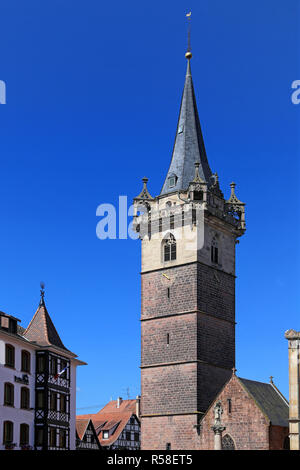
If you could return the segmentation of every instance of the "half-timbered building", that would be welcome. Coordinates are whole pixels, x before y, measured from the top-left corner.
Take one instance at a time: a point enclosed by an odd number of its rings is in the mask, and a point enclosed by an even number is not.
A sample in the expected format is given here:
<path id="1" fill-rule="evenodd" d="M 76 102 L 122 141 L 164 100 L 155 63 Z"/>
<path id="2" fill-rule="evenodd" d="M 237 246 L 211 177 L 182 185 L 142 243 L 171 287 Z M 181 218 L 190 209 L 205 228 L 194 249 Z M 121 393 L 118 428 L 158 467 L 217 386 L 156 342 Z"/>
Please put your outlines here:
<path id="1" fill-rule="evenodd" d="M 82 419 L 76 418 L 76 450 L 100 450 L 101 446 L 96 433 L 92 420 L 89 418 L 84 418 Z"/>
<path id="2" fill-rule="evenodd" d="M 92 420 L 94 426 L 100 443 L 103 448 L 111 450 L 140 450 L 140 431 L 139 408 L 139 397 L 135 400 L 123 400 L 120 398 L 111 401 L 96 414 L 82 415 L 76 417 L 79 419 L 88 418 Z"/>
<path id="3" fill-rule="evenodd" d="M 46 307 L 44 297 L 44 291 L 42 288 L 39 306 L 26 330 L 18 325 L 19 319 L 0 312 L 0 448 L 18 449 L 27 448 L 39 450 L 71 450 L 76 448 L 76 366 L 86 364 L 78 360 L 76 355 L 67 349 L 62 342 L 51 319 Z"/>

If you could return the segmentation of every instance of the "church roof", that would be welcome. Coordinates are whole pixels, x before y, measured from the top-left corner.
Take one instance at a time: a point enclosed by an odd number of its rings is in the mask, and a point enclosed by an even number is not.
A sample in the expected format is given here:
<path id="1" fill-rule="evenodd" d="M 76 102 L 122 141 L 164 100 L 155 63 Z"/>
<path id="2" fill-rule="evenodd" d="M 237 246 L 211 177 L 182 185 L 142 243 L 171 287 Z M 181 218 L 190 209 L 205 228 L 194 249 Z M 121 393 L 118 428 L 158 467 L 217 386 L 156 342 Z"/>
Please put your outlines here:
<path id="1" fill-rule="evenodd" d="M 287 401 L 277 388 L 273 383 L 264 383 L 256 381 L 245 379 L 239 377 L 240 382 L 255 401 L 261 410 L 267 417 L 270 421 L 272 425 L 285 426 L 289 426 L 289 406 Z"/>
<path id="2" fill-rule="evenodd" d="M 205 147 L 200 124 L 191 72 L 190 61 L 189 57 L 187 64 L 187 69 L 177 128 L 171 163 L 161 193 L 161 195 L 180 190 L 186 190 L 190 182 L 194 179 L 195 171 L 195 163 L 199 161 L 199 176 L 209 184 L 212 173 L 207 159 Z M 169 179 L 175 176 L 175 186 L 173 180 L 171 185 Z"/>
<path id="3" fill-rule="evenodd" d="M 43 297 L 40 302 L 39 306 L 27 328 L 26 329 L 23 334 L 23 337 L 32 342 L 35 342 L 42 346 L 55 346 L 62 349 L 68 351 L 63 344 L 58 333 L 57 332 L 48 312 Z"/>

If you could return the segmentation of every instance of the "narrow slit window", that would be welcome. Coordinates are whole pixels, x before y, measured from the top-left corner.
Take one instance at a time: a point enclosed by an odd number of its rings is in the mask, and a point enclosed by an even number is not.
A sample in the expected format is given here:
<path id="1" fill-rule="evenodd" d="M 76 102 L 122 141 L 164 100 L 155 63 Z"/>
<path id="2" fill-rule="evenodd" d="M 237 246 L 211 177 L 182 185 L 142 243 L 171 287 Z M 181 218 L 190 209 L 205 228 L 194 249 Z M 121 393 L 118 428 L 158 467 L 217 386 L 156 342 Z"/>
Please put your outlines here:
<path id="1" fill-rule="evenodd" d="M 219 260 L 219 252 L 216 240 L 214 239 L 212 240 L 211 251 L 211 262 L 217 264 L 218 264 Z"/>
<path id="2" fill-rule="evenodd" d="M 228 410 L 229 415 L 232 411 L 232 404 L 231 399 L 227 399 L 228 409 Z"/>

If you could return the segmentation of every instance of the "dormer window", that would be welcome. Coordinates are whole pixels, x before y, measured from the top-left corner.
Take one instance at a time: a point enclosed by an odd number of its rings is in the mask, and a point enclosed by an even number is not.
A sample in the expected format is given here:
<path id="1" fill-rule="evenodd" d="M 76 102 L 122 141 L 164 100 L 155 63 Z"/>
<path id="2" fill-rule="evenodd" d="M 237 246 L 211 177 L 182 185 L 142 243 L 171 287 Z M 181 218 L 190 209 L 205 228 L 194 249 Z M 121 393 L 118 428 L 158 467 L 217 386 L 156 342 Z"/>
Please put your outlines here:
<path id="1" fill-rule="evenodd" d="M 103 431 L 103 439 L 108 439 L 109 437 L 109 432 L 107 431 Z"/>
<path id="2" fill-rule="evenodd" d="M 194 200 L 197 201 L 203 201 L 203 191 L 194 191 Z"/>
<path id="3" fill-rule="evenodd" d="M 178 134 L 179 134 L 183 133 L 184 127 L 184 125 L 180 125 L 178 128 Z"/>
<path id="4" fill-rule="evenodd" d="M 175 187 L 176 185 L 177 180 L 177 176 L 173 173 L 169 175 L 168 180 L 168 184 L 169 188 Z"/>

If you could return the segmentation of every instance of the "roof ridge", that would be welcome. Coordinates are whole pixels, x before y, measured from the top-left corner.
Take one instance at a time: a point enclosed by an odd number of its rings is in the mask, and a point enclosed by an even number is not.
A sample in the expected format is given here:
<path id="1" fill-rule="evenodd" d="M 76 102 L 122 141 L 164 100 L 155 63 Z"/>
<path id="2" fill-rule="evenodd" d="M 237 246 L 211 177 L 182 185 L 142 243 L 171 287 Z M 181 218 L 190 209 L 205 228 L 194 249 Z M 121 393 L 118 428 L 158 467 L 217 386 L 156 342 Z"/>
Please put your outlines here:
<path id="1" fill-rule="evenodd" d="M 289 407 L 289 402 L 285 397 L 280 391 L 277 387 L 272 381 L 270 384 L 278 394 Z"/>

